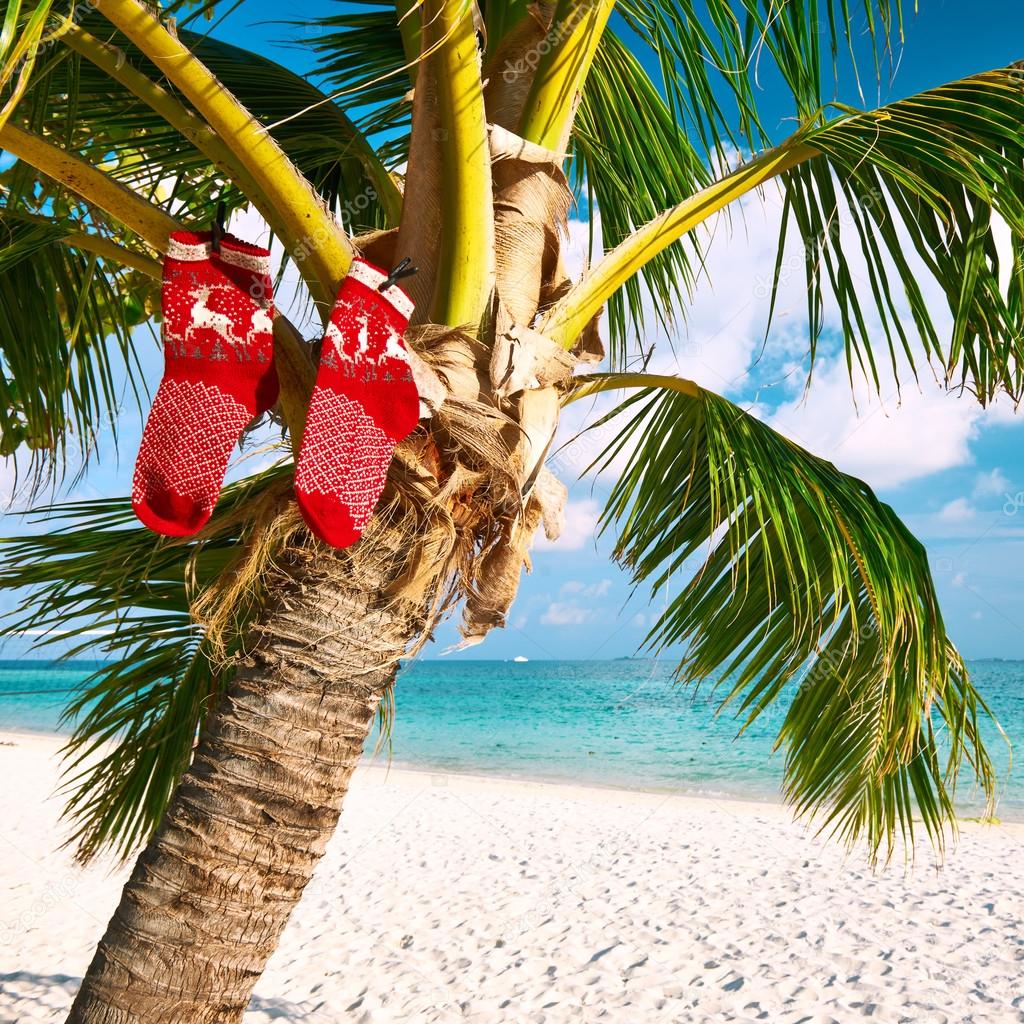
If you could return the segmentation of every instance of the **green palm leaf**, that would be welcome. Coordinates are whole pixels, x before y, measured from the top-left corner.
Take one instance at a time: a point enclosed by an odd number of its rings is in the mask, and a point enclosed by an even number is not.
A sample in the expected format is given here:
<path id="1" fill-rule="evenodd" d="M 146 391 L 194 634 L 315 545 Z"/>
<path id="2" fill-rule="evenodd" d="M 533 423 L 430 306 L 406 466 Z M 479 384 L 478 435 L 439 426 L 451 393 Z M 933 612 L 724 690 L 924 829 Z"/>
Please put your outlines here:
<path id="1" fill-rule="evenodd" d="M 87 204 L 18 162 L 0 174 L 3 253 L 0 257 L 0 302 L 5 315 L 0 332 L 0 424 L 5 454 L 27 442 L 33 450 L 62 456 L 73 434 L 81 451 L 89 452 L 98 429 L 109 427 L 113 440 L 125 397 L 133 398 L 139 382 L 130 331 L 160 309 L 154 286 L 139 274 L 60 244 L 58 240 L 81 228 L 98 231 L 138 250 L 140 242 Z M 55 43 L 38 64 L 31 89 L 17 111 L 17 120 L 38 130 L 59 131 L 61 141 L 156 203 L 204 223 L 210 220 L 220 198 L 233 208 L 245 203 L 238 189 L 223 187 L 219 173 L 164 120 L 89 62 Z M 235 47 L 184 33 L 219 76 L 266 123 L 275 125 L 272 132 L 353 232 L 392 222 L 399 193 L 365 140 L 340 109 L 309 83 L 274 63 Z M 124 46 L 125 58 L 159 76 L 132 47 Z M 94 14 L 82 23 L 97 32 L 110 25 Z M 22 298 L 37 293 L 41 299 L 29 309 Z M 48 233 L 37 225 L 40 217 L 54 225 Z"/>
<path id="2" fill-rule="evenodd" d="M 0 126 L 5 124 L 30 85 L 35 64 L 54 0 L 42 0 L 33 6 L 23 8 L 21 0 L 6 3 L 0 31 Z"/>
<path id="3" fill-rule="evenodd" d="M 633 52 L 609 29 L 602 38 L 578 109 L 572 140 L 573 189 L 600 212 L 602 244 L 609 249 L 620 243 L 639 226 L 709 183 L 708 169 Z M 692 236 L 685 242 L 676 243 L 644 266 L 640 276 L 632 279 L 609 300 L 607 325 L 611 344 L 610 359 L 613 368 L 623 367 L 628 359 L 627 340 L 630 328 L 645 329 L 645 292 L 662 324 L 692 291 L 695 273 L 690 261 L 701 256 Z"/>
<path id="4" fill-rule="evenodd" d="M 619 0 L 617 17 L 604 35 L 585 87 L 569 147 L 575 194 L 598 205 L 604 246 L 610 249 L 657 214 L 691 196 L 710 181 L 710 166 L 723 166 L 727 154 L 742 146 L 758 149 L 771 143 L 772 132 L 762 127 L 760 75 L 776 78 L 792 94 L 794 117 L 803 122 L 818 112 L 837 79 L 840 49 L 849 51 L 842 69 L 855 71 L 854 33 L 870 50 L 875 75 L 900 19 L 900 4 L 889 0 L 865 0 L 858 10 L 846 1 L 804 4 L 779 4 L 758 0 L 667 3 L 660 0 Z M 380 134 L 386 158 L 397 163 L 407 156 L 410 106 L 403 101 L 410 83 L 394 4 L 374 0 L 358 0 L 334 15 L 302 19 L 329 85 L 343 91 L 346 104 L 369 111 L 360 123 L 365 132 Z M 701 257 L 692 239 L 663 251 L 608 301 L 612 368 L 623 367 L 631 354 L 627 349 L 628 330 L 645 327 L 645 296 L 659 319 L 682 310 Z M 523 4 L 480 3 L 491 53 L 525 10 Z M 661 70 L 658 83 L 644 69 L 653 64 Z"/>
<path id="5" fill-rule="evenodd" d="M 786 793 L 803 813 L 825 807 L 826 822 L 849 840 L 863 835 L 874 853 L 913 833 L 914 813 L 938 844 L 953 817 L 955 776 L 965 759 L 992 794 L 992 769 L 977 724 L 986 711 L 945 633 L 922 548 L 870 490 L 707 391 L 663 383 L 620 406 L 628 421 L 605 455 L 627 461 L 603 520 L 619 534 L 615 552 L 642 584 L 666 588 L 680 571 L 695 570 L 647 637 L 651 648 L 684 643 L 681 678 L 727 677 L 725 699 L 748 723 L 773 701 L 792 697 L 778 741 L 786 753 Z M 575 188 L 597 203 L 609 243 L 699 190 L 728 152 L 769 143 L 756 76 L 770 73 L 786 84 L 803 141 L 822 154 L 785 176 L 786 218 L 800 230 L 807 253 L 813 357 L 828 292 L 838 297 L 849 359 L 879 379 L 868 313 L 878 308 L 892 366 L 913 351 L 897 313 L 905 300 L 930 357 L 986 400 L 1000 389 L 1018 395 L 1024 272 L 992 242 L 995 217 L 1008 223 L 1012 256 L 1024 237 L 1019 94 L 996 72 L 867 114 L 847 112 L 827 124 L 820 115 L 842 44 L 856 50 L 848 4 L 622 0 L 623 17 L 603 41 L 585 88 L 572 145 Z M 61 531 L 7 542 L 0 587 L 39 587 L 43 601 L 7 629 L 51 629 L 75 616 L 86 627 L 113 631 L 108 650 L 116 660 L 96 674 L 73 706 L 69 808 L 85 855 L 111 843 L 124 853 L 152 830 L 189 755 L 196 731 L 231 670 L 188 616 L 191 588 L 229 579 L 237 554 L 262 523 L 246 514 L 275 484 L 273 473 L 231 489 L 214 524 L 198 542 L 166 543 L 133 525 L 127 502 L 52 509 Z M 116 232 L 97 212 L 17 164 L 3 175 L 4 226 L 11 238 L 0 256 L 0 299 L 12 308 L 26 289 L 51 298 L 42 327 L 15 319 L 4 337 L 4 437 L 43 430 L 51 448 L 74 431 L 85 437 L 111 406 L 109 360 L 127 341 L 132 283 L 60 241 L 75 227 Z M 269 129 L 336 210 L 364 187 L 375 191 L 354 229 L 395 221 L 383 196 L 408 142 L 408 75 L 394 5 L 360 1 L 315 24 L 323 71 L 361 115 L 356 125 L 323 92 L 262 57 L 189 34 L 185 39 Z M 215 168 L 173 130 L 94 68 L 58 47 L 32 70 L 32 87 L 16 111 L 20 122 L 103 164 L 131 187 L 197 219 L 208 219 L 222 188 Z M 611 305 L 619 365 L 629 324 L 642 324 L 644 289 L 664 316 L 688 293 L 697 249 L 670 245 Z M 898 3 L 865 0 L 867 37 L 875 60 L 898 25 Z M 951 342 L 940 337 L 908 252 L 939 282 L 954 322 Z M 519 2 L 505 10 L 482 3 L 483 23 L 498 37 L 512 26 Z M 227 651 L 259 605 L 253 594 L 234 612 Z M 868 290 L 853 288 L 852 252 L 868 260 Z M 154 77 L 159 72 L 130 46 L 125 58 Z M 643 69 L 653 54 L 662 74 L 657 83 Z M 383 140 L 380 160 L 369 151 L 367 135 Z M 40 229 L 31 216 L 53 217 L 54 231 Z M 846 217 L 844 246 L 830 226 Z M 16 352 L 16 330 L 32 340 Z"/>
<path id="6" fill-rule="evenodd" d="M 201 220 L 211 219 L 216 201 L 224 197 L 233 208 L 245 202 L 238 190 L 226 187 L 210 162 L 159 116 L 88 61 L 62 47 L 55 47 L 53 57 L 37 74 L 18 118 L 35 127 L 61 125 L 64 143 L 107 167 L 113 175 L 154 200 Z M 180 37 L 262 124 L 266 125 L 288 155 L 353 233 L 393 223 L 401 200 L 386 168 L 355 125 L 340 108 L 311 83 L 269 59 L 205 35 L 182 30 Z M 95 14 L 81 20 L 81 27 L 120 48 L 125 58 L 157 82 L 163 76 L 131 44 L 114 34 L 105 19 Z"/>
<path id="7" fill-rule="evenodd" d="M 185 33 L 182 38 L 214 73 L 262 123 L 267 125 L 284 150 L 333 209 L 337 210 L 349 232 L 356 233 L 375 227 L 396 226 L 401 201 L 379 154 L 340 107 L 312 84 L 272 61 L 235 46 L 212 39 Z"/>
<path id="8" fill-rule="evenodd" d="M 407 159 L 412 105 L 403 101 L 410 88 L 410 77 L 403 69 L 407 62 L 400 31 L 395 4 L 376 0 L 354 0 L 338 13 L 319 17 L 306 17 L 295 23 L 303 28 L 309 46 L 319 56 L 319 71 L 328 86 L 342 93 L 344 102 L 350 109 L 364 111 L 358 125 L 366 135 L 375 138 L 381 158 L 392 165 Z"/>
<path id="9" fill-rule="evenodd" d="M 4 540 L 0 589 L 32 588 L 33 600 L 2 624 L 0 636 L 16 636 L 31 630 L 50 634 L 42 643 L 72 643 L 64 657 L 97 656 L 96 631 L 110 635 L 100 644 L 109 662 L 90 676 L 67 706 L 64 719 L 75 728 L 65 750 L 66 816 L 74 826 L 70 841 L 84 860 L 108 846 L 125 858 L 155 830 L 177 780 L 190 763 L 195 736 L 231 674 L 239 637 L 258 607 L 262 594 L 253 591 L 236 605 L 223 652 L 218 652 L 189 615 L 193 595 L 230 571 L 247 539 L 264 524 L 242 514 L 273 491 L 288 470 L 276 468 L 225 489 L 214 521 L 200 539 L 178 543 L 156 536 L 137 523 L 128 498 L 52 506 L 36 513 L 48 526 L 48 533 Z"/>
<path id="10" fill-rule="evenodd" d="M 109 267 L 92 254 L 78 252 L 60 243 L 70 228 L 60 221 L 44 224 L 27 220 L 0 207 L 3 217 L 0 223 L 0 430 L 3 440 L 2 454 L 9 455 L 25 442 L 35 455 L 51 455 L 50 466 L 57 466 L 71 436 L 76 440 L 79 453 L 88 457 L 99 431 L 107 429 L 116 441 L 118 419 L 126 402 L 135 403 L 136 358 L 131 338 L 132 329 L 149 316 L 145 306 L 153 284 L 136 272 Z"/>
<path id="11" fill-rule="evenodd" d="M 840 74 L 858 75 L 858 67 L 868 60 L 877 79 L 896 35 L 902 33 L 902 6 L 899 0 L 810 0 L 804 3 L 780 3 L 770 0 L 619 0 L 618 9 L 641 46 L 646 48 L 660 67 L 663 87 L 671 110 L 707 155 L 722 158 L 736 148 L 760 149 L 776 140 L 777 125 L 768 123 L 760 108 L 769 96 L 784 88 L 792 99 L 792 115 L 800 124 L 813 117 L 834 94 Z"/>
<path id="12" fill-rule="evenodd" d="M 803 133 L 800 139 L 824 155 L 786 173 L 784 180 L 786 194 L 775 280 L 778 285 L 786 252 L 786 233 L 791 223 L 797 226 L 804 248 L 800 262 L 806 268 L 812 353 L 822 329 L 825 298 L 831 294 L 838 306 L 848 360 L 879 386 L 876 316 L 880 321 L 892 375 L 898 380 L 899 358 L 916 365 L 911 333 L 916 330 L 928 358 L 938 363 L 948 383 L 968 387 L 984 404 L 1002 390 L 1018 400 L 1024 392 L 1024 330 L 1020 302 L 1020 240 L 1024 233 L 1024 98 L 1018 72 L 1010 67 L 958 81 L 869 113 L 853 113 Z M 921 284 L 931 277 L 945 298 L 945 310 L 932 303 Z M 1008 243 L 1001 252 L 992 229 L 996 219 L 1008 226 Z M 941 320 L 947 316 L 953 323 L 949 338 Z"/>
<path id="13" fill-rule="evenodd" d="M 937 846 L 954 820 L 953 800 L 958 772 L 966 759 L 992 801 L 994 790 L 992 766 L 979 732 L 979 717 L 987 712 L 945 630 L 923 548 L 866 485 L 809 453 L 722 398 L 687 382 L 665 380 L 628 398 L 610 415 L 627 418 L 597 463 L 625 460 L 604 512 L 602 528 L 616 531 L 615 557 L 632 571 L 634 582 L 670 597 L 645 642 L 654 651 L 678 644 L 686 649 L 677 671 L 683 680 L 720 679 L 724 707 L 734 707 L 746 726 L 776 700 L 791 699 L 777 742 L 785 752 L 785 793 L 800 814 L 817 814 L 849 843 L 864 837 L 872 853 L 893 852 L 896 835 L 913 838 L 915 811 Z M 597 386 L 643 386 L 643 375 L 598 380 Z"/>

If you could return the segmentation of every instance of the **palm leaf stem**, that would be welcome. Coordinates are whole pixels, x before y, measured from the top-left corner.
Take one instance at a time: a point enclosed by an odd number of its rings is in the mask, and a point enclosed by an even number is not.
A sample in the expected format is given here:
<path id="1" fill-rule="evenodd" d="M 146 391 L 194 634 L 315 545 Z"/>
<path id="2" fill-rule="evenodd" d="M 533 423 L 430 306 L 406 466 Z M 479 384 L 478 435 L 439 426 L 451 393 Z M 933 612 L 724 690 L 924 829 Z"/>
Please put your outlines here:
<path id="1" fill-rule="evenodd" d="M 768 181 L 816 155 L 816 151 L 800 142 L 791 142 L 766 152 L 649 221 L 603 257 L 592 271 L 547 312 L 539 329 L 567 348 L 571 348 L 578 336 L 612 294 L 667 247 L 707 219 Z"/>
<path id="2" fill-rule="evenodd" d="M 176 221 L 167 213 L 74 154 L 64 151 L 38 135 L 9 124 L 0 129 L 0 146 L 38 171 L 53 179 L 104 211 L 135 232 L 154 248 L 162 252 L 166 250 L 170 233 L 178 228 Z"/>
<path id="3" fill-rule="evenodd" d="M 548 36 L 553 44 L 547 47 L 539 62 L 521 118 L 520 131 L 522 137 L 547 149 L 559 150 L 563 148 L 576 111 L 577 102 L 616 0 L 592 0 L 586 4 L 574 0 L 559 0 Z"/>
<path id="4" fill-rule="evenodd" d="M 563 399 L 563 406 L 600 392 L 630 388 L 656 388 L 678 392 L 694 398 L 699 397 L 701 389 L 694 381 L 674 376 L 642 373 L 609 373 L 582 375 L 574 378 L 572 390 L 568 391 Z"/>
<path id="5" fill-rule="evenodd" d="M 418 64 L 422 49 L 422 31 L 421 16 L 419 10 L 422 5 L 422 0 L 396 0 L 395 5 L 398 25 L 407 64 L 409 65 L 409 74 L 411 82 L 415 85 Z"/>
<path id="6" fill-rule="evenodd" d="M 101 41 L 76 25 L 71 25 L 61 36 L 62 41 L 122 85 L 164 119 L 225 173 L 257 207 L 275 233 L 281 235 L 285 226 L 262 191 L 257 181 L 207 123 L 190 111 L 167 91 L 127 61 L 118 49 Z"/>
<path id="7" fill-rule="evenodd" d="M 86 231 L 75 231 L 61 239 L 60 243 L 72 248 L 95 254 L 106 260 L 134 269 L 157 281 L 162 279 L 162 265 L 156 260 L 122 246 L 103 236 Z"/>
<path id="8" fill-rule="evenodd" d="M 334 221 L 306 179 L 298 171 L 270 134 L 222 85 L 203 63 L 162 25 L 149 9 L 134 0 L 93 0 L 98 11 L 139 48 L 187 98 L 255 180 L 283 226 L 282 239 L 289 250 L 300 248 L 309 255 L 298 266 L 324 318 L 328 315 L 339 285 L 351 264 L 352 248 L 344 232 Z"/>
<path id="9" fill-rule="evenodd" d="M 433 321 L 454 326 L 479 324 L 486 308 L 493 281 L 490 261 L 480 256 L 493 251 L 494 230 L 492 180 L 478 46 L 471 4 L 463 0 L 426 0 L 425 42 L 431 49 L 436 66 L 437 105 L 441 130 L 439 143 L 445 184 L 441 197 L 442 229 L 439 270 L 433 301 Z"/>

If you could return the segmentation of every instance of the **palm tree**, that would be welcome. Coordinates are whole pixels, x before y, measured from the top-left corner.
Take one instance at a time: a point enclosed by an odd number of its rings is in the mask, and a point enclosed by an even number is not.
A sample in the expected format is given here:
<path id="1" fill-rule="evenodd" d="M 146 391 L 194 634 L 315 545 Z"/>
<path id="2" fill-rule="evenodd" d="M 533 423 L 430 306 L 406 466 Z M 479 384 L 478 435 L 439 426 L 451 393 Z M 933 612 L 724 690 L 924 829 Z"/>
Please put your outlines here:
<path id="1" fill-rule="evenodd" d="M 504 623 L 537 528 L 556 535 L 565 489 L 544 464 L 563 407 L 595 392 L 625 391 L 597 466 L 618 472 L 602 521 L 635 581 L 672 594 L 646 645 L 682 644 L 681 680 L 728 679 L 722 697 L 748 722 L 779 698 L 789 702 L 781 731 L 787 799 L 846 839 L 885 856 L 920 823 L 938 846 L 954 821 L 954 785 L 964 759 L 992 797 L 992 768 L 978 731 L 985 708 L 944 628 L 923 548 L 872 491 L 697 382 L 644 372 L 642 337 L 648 325 L 684 309 L 701 270 L 700 227 L 770 185 L 785 197 L 776 279 L 793 238 L 807 282 L 810 366 L 828 309 L 838 314 L 850 371 L 878 385 L 901 365 L 930 370 L 983 403 L 1023 391 L 1024 92 L 1017 69 L 992 70 L 870 111 L 826 103 L 837 68 L 887 60 L 903 28 L 898 0 L 777 5 L 766 0 L 564 0 L 536 4 L 521 0 L 357 0 L 309 20 L 325 93 L 266 57 L 218 41 L 196 21 L 216 3 L 173 0 L 157 11 L 134 0 L 90 0 L 70 10 L 52 0 L 7 0 L 0 42 L 2 189 L 0 422 L 4 453 L 21 452 L 39 484 L 116 432 L 123 375 L 136 395 L 141 326 L 158 320 L 159 259 L 174 228 L 251 204 L 272 227 L 322 319 L 356 251 L 385 266 L 411 256 L 416 314 L 408 336 L 429 415 L 397 451 L 385 493 L 364 539 L 347 551 L 327 550 L 305 532 L 292 500 L 290 457 L 229 487 L 210 525 L 189 541 L 160 540 L 135 525 L 127 498 L 42 508 L 50 531 L 5 542 L 4 587 L 36 587 L 35 599 L 8 629 L 111 629 L 107 663 L 69 707 L 68 812 L 80 856 L 143 850 L 72 1008 L 71 1022 L 237 1022 L 337 822 L 348 783 L 376 715 L 386 717 L 397 666 L 457 607 L 469 643 Z M 273 416 L 291 443 L 301 436 L 316 351 L 280 312 L 273 327 L 283 393 Z M 606 252 L 576 281 L 562 267 L 567 220 L 574 196 L 599 223 Z M 758 75 L 788 97 L 797 131 L 781 140 L 767 127 Z M 947 308 L 925 305 L 923 282 L 937 282 Z M 597 326 L 605 305 L 609 355 L 603 354 Z"/>

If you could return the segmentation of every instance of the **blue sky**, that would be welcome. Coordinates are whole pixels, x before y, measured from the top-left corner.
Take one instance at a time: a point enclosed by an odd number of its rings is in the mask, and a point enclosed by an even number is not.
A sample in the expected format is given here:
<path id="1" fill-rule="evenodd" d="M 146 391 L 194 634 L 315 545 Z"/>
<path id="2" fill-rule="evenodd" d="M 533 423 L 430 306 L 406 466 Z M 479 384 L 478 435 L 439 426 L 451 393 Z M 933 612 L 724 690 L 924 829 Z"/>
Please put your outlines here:
<path id="1" fill-rule="evenodd" d="M 1004 407 L 982 412 L 970 399 L 943 394 L 923 371 L 919 388 L 906 376 L 901 393 L 887 383 L 880 400 L 861 387 L 856 407 L 834 335 L 825 347 L 808 394 L 803 393 L 806 339 L 800 274 L 783 289 L 780 311 L 760 357 L 767 306 L 762 282 L 774 256 L 779 203 L 770 195 L 735 218 L 731 234 L 721 225 L 711 241 L 707 280 L 700 286 L 684 325 L 657 340 L 655 370 L 688 376 L 755 412 L 804 445 L 872 484 L 927 546 L 950 632 L 967 657 L 1024 658 L 1024 425 L 1024 416 Z M 596 536 L 596 521 L 609 481 L 572 479 L 593 453 L 593 439 L 571 440 L 586 411 L 574 407 L 559 439 L 567 443 L 554 468 L 571 487 L 566 531 L 558 544 L 537 543 L 533 572 L 524 580 L 507 629 L 494 632 L 482 646 L 450 657 L 606 658 L 635 653 L 659 604 L 642 591 L 631 597 L 628 579 L 609 561 L 609 539 Z M 867 99 L 885 101 L 1023 57 L 1024 14 L 1016 3 L 921 0 L 921 13 L 907 17 L 906 39 L 894 78 Z M 216 35 L 271 55 L 302 73 L 312 69 L 310 54 L 300 47 L 273 50 L 271 43 L 281 31 L 266 22 L 280 14 L 280 5 L 249 1 L 213 30 Z M 121 426 L 120 463 L 111 454 L 76 487 L 75 496 L 127 493 L 142 422 L 130 411 Z M 764 81 L 766 122 L 786 134 L 789 109 L 768 80 Z M 159 382 L 160 358 L 151 341 L 140 339 L 151 390 Z M 440 628 L 429 658 L 457 640 L 454 624 Z M 22 525 L 8 517 L 6 533 L 22 532 Z M 337 7 L 317 0 L 310 10 Z M 8 644 L 7 657 L 21 653 Z"/>

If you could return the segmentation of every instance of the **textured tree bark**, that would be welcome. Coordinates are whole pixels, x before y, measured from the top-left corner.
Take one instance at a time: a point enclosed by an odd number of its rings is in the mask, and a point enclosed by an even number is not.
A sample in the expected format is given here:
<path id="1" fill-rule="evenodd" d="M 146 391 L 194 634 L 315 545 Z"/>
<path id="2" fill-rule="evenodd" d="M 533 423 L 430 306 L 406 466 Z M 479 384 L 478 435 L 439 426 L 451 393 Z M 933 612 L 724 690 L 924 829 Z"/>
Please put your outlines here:
<path id="1" fill-rule="evenodd" d="M 356 572 L 348 560 L 306 554 L 293 557 L 253 635 L 253 647 L 203 733 L 192 765 L 174 794 L 164 822 L 140 857 L 86 975 L 68 1019 L 69 1024 L 225 1024 L 240 1020 L 256 983 L 337 824 L 345 792 L 381 700 L 394 677 L 398 659 L 418 625 L 415 613 L 381 597 L 381 570 Z"/>

